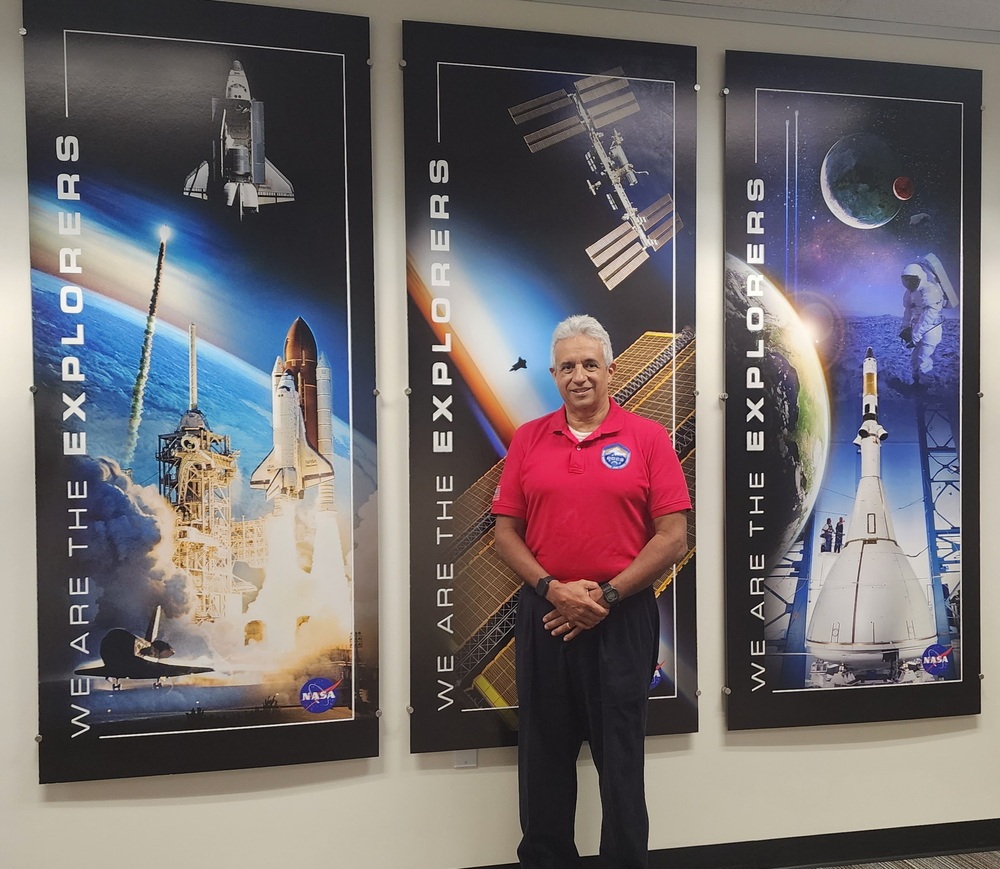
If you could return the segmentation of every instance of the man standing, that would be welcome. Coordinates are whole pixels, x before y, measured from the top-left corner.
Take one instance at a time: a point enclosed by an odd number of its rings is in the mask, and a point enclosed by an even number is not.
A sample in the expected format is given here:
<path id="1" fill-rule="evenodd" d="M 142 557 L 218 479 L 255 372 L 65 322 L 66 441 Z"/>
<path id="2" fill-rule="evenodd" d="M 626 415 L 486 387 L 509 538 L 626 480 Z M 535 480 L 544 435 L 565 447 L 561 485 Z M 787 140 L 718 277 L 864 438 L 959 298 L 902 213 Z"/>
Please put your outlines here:
<path id="1" fill-rule="evenodd" d="M 834 534 L 834 530 L 831 518 L 827 517 L 826 523 L 821 530 L 821 535 L 823 542 L 821 548 L 821 552 L 829 552 L 832 550 L 832 546 Z"/>
<path id="2" fill-rule="evenodd" d="M 588 739 L 600 779 L 603 816 L 600 852 L 604 869 L 640 869 L 647 866 L 648 827 L 643 778 L 645 725 L 649 690 L 659 647 L 659 618 L 652 584 L 687 552 L 686 512 L 691 506 L 681 468 L 666 431 L 659 424 L 625 411 L 609 397 L 609 384 L 615 369 L 609 335 L 594 318 L 578 314 L 560 323 L 553 334 L 551 371 L 565 406 L 520 427 L 513 438 L 494 500 L 496 552 L 526 582 L 520 591 L 515 632 L 519 722 L 520 862 L 525 869 L 562 869 L 576 865 L 578 854 L 575 844 L 576 762 L 583 739 Z"/>

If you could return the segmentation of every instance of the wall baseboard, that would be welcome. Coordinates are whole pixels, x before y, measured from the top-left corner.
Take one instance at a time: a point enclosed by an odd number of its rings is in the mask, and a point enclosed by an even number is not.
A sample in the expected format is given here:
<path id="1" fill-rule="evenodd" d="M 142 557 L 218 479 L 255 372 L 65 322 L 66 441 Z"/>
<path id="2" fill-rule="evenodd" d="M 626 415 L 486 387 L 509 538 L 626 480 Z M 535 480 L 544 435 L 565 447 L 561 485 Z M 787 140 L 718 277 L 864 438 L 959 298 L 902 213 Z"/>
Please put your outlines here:
<path id="1" fill-rule="evenodd" d="M 709 845 L 650 851 L 648 869 L 786 869 L 907 859 L 916 857 L 995 850 L 1000 850 L 1000 818 L 949 823 Z M 586 869 L 596 869 L 599 865 L 598 857 L 581 858 L 580 865 Z M 480 867 L 486 869 L 517 869 L 517 863 Z"/>

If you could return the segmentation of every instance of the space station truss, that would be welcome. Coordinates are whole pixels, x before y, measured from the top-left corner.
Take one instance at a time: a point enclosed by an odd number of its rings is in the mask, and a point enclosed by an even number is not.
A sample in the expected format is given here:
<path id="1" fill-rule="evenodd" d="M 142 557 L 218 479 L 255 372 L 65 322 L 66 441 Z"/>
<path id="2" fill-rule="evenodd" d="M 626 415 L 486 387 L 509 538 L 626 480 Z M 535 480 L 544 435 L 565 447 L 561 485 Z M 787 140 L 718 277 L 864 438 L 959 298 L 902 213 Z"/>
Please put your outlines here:
<path id="1" fill-rule="evenodd" d="M 637 221 L 641 226 L 648 244 L 644 244 L 638 228 L 630 223 L 623 223 L 585 250 L 598 271 L 601 280 L 609 290 L 613 289 L 649 258 L 648 249 L 655 251 L 672 239 L 683 226 L 681 219 L 675 215 L 672 197 L 668 194 L 637 214 Z"/>
<path id="2" fill-rule="evenodd" d="M 601 75 L 591 76 L 575 82 L 575 93 L 571 95 L 562 89 L 510 108 L 509 112 L 515 124 L 519 125 L 565 108 L 573 109 L 575 114 L 523 137 L 530 151 L 535 153 L 577 135 L 609 126 L 641 110 L 620 67 Z"/>
<path id="3" fill-rule="evenodd" d="M 579 135 L 587 134 L 591 144 L 585 159 L 598 180 L 586 182 L 595 197 L 599 188 L 608 185 L 605 195 L 613 210 L 622 210 L 621 224 L 585 249 L 606 288 L 611 291 L 649 259 L 650 251 L 655 252 L 671 240 L 684 224 L 675 213 L 673 198 L 668 193 L 640 211 L 633 203 L 625 188 L 637 185 L 639 173 L 627 158 L 623 146 L 623 137 L 613 125 L 641 110 L 620 67 L 602 74 L 587 77 L 576 82 L 572 93 L 562 89 L 511 107 L 509 112 L 515 124 L 522 125 L 544 116 L 558 113 L 565 116 L 544 127 L 522 137 L 530 151 L 536 153 Z M 610 141 L 602 130 L 612 126 Z"/>

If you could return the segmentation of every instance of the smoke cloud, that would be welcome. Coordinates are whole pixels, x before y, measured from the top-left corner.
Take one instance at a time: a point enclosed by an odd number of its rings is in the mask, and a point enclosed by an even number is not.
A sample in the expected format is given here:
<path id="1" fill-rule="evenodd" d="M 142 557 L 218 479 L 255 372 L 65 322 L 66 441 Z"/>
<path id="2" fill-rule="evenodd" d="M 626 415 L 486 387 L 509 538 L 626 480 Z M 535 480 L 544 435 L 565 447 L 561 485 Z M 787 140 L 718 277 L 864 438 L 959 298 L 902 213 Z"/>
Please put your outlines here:
<path id="1" fill-rule="evenodd" d="M 179 618 L 190 613 L 193 603 L 187 576 L 171 562 L 173 511 L 154 486 L 137 486 L 112 459 L 83 457 L 76 462 L 75 478 L 87 481 L 88 510 L 83 521 L 88 525 L 87 538 L 88 548 L 75 554 L 83 575 L 88 575 L 98 601 L 91 611 L 95 631 L 100 634 L 113 628 L 121 628 L 143 635 L 156 606 L 161 606 L 165 617 L 187 625 L 191 620 Z M 167 639 L 177 648 L 177 631 L 173 631 Z M 164 624 L 164 631 L 172 630 Z"/>

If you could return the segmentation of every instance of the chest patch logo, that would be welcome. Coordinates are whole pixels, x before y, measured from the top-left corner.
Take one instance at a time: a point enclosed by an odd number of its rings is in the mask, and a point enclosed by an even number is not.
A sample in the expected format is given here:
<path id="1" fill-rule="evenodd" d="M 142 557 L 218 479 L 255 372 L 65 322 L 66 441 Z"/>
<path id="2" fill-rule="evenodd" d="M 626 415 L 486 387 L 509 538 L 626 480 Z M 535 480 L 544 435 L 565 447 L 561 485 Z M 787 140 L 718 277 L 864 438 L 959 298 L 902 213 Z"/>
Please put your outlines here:
<path id="1" fill-rule="evenodd" d="M 619 443 L 616 443 L 603 448 L 601 452 L 601 460 L 606 467 L 612 470 L 620 470 L 625 468 L 629 463 L 631 454 L 630 450 Z"/>

